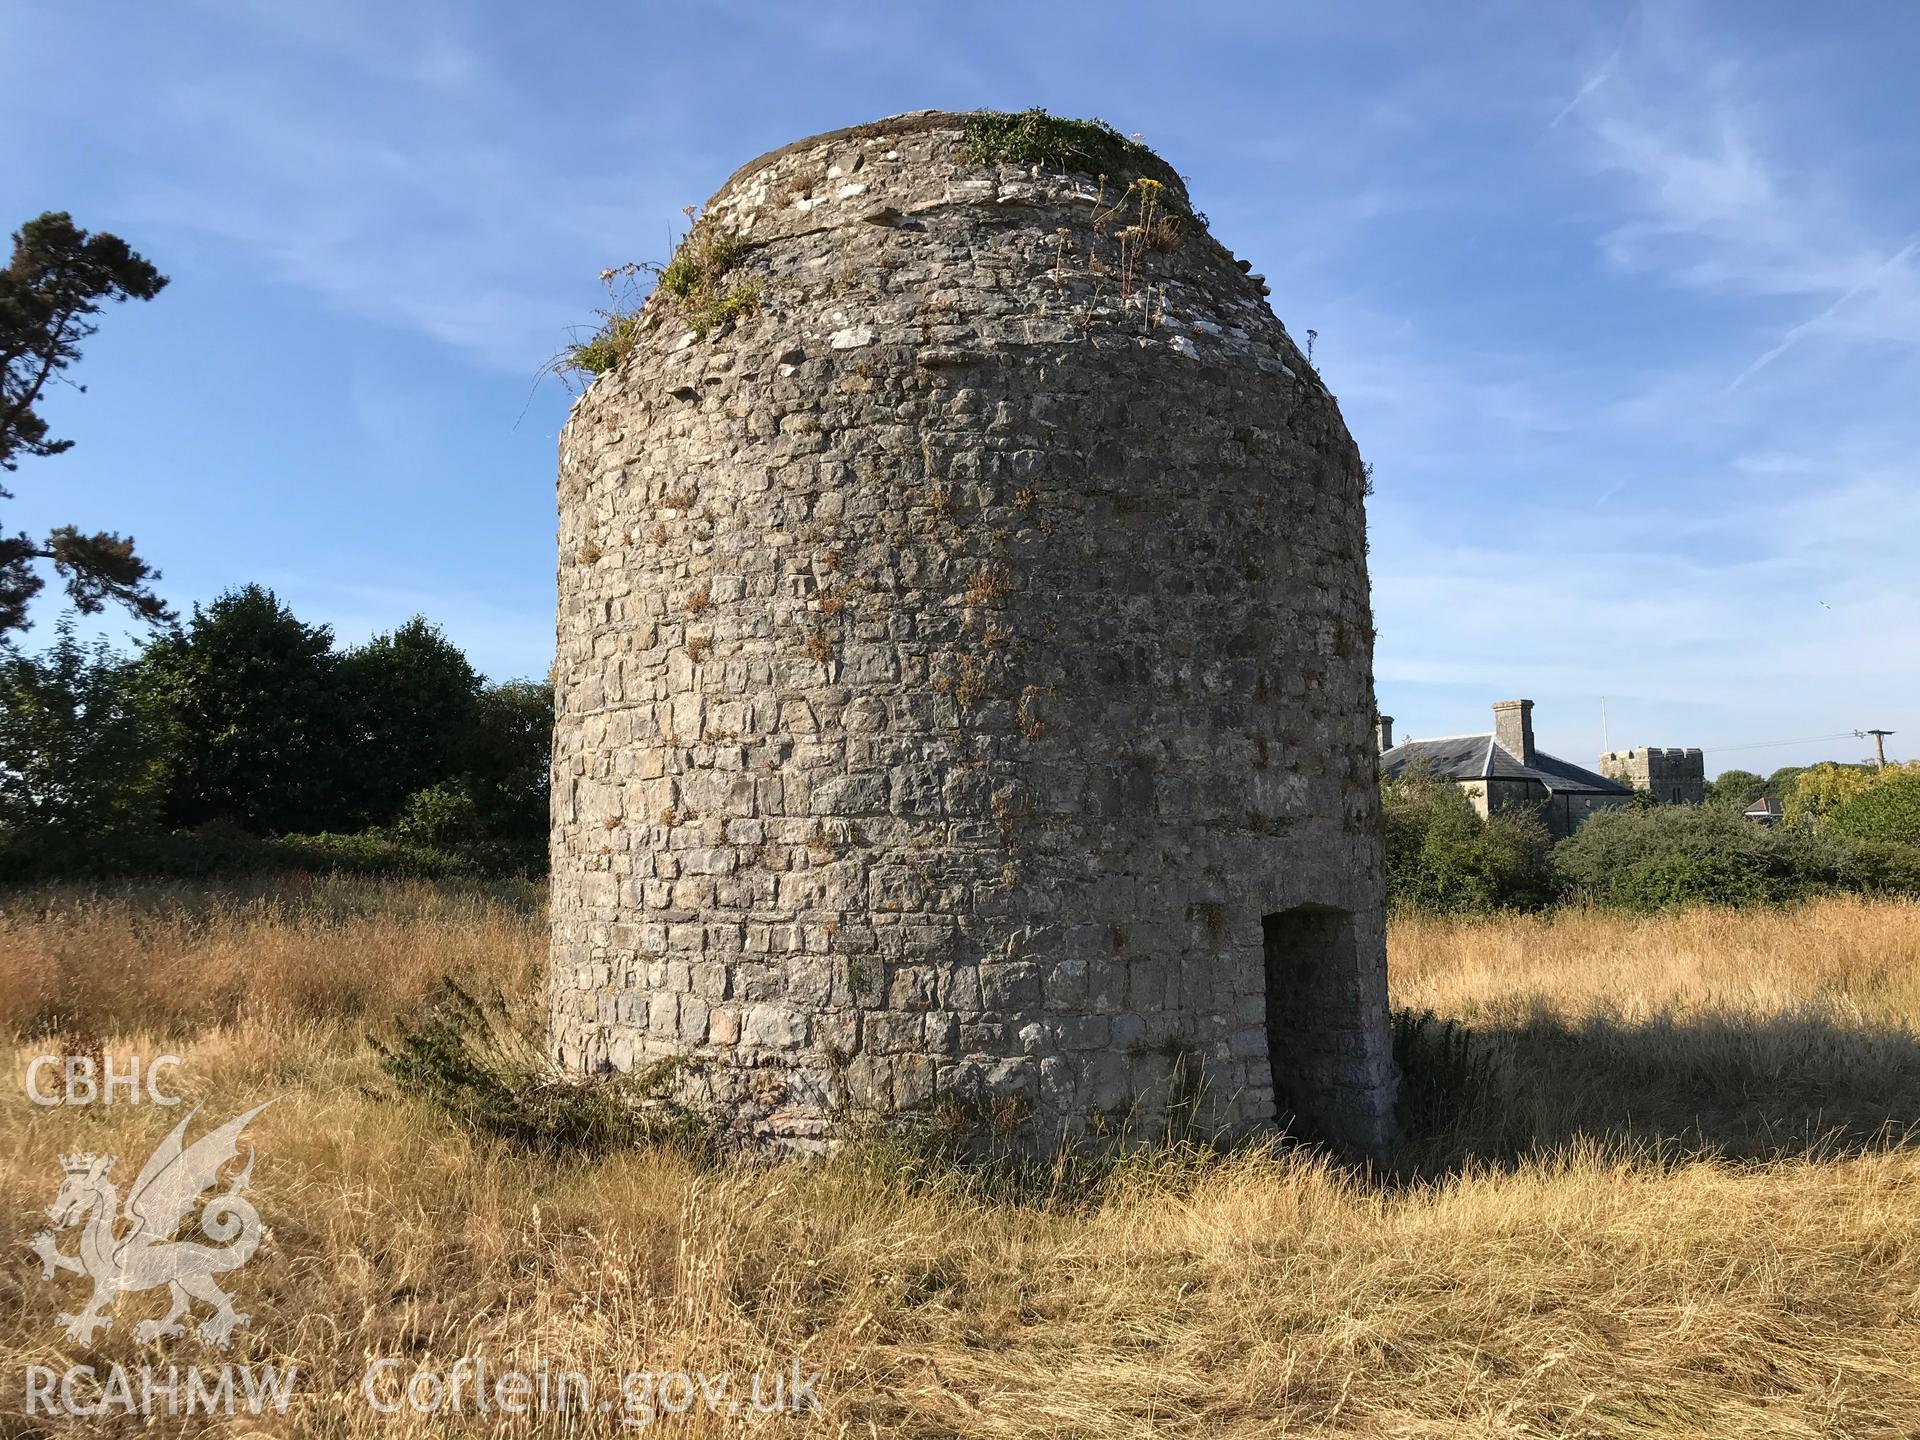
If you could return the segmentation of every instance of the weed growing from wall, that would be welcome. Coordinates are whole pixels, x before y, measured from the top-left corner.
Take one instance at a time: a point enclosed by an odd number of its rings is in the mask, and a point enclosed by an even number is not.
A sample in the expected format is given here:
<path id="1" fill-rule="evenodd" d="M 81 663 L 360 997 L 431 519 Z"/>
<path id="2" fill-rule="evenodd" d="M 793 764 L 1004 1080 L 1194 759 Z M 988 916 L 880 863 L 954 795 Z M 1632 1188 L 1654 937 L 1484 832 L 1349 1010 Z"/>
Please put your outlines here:
<path id="1" fill-rule="evenodd" d="M 697 220 L 669 263 L 659 271 L 659 290 L 679 301 L 689 328 L 702 335 L 756 311 L 759 291 L 751 282 L 726 283 L 728 274 L 751 247 L 743 237 L 718 230 L 713 226 Z"/>
<path id="2" fill-rule="evenodd" d="M 633 351 L 639 338 L 643 309 L 649 297 L 642 277 L 657 277 L 653 293 L 671 297 L 689 328 L 703 336 L 758 311 L 759 289 L 752 281 L 728 281 L 729 274 L 751 247 L 745 239 L 697 219 L 665 266 L 643 262 L 630 263 L 603 271 L 599 277 L 608 294 L 608 307 L 596 312 L 599 324 L 589 337 L 564 347 L 547 368 L 564 379 L 582 374 L 593 378 L 618 368 Z"/>

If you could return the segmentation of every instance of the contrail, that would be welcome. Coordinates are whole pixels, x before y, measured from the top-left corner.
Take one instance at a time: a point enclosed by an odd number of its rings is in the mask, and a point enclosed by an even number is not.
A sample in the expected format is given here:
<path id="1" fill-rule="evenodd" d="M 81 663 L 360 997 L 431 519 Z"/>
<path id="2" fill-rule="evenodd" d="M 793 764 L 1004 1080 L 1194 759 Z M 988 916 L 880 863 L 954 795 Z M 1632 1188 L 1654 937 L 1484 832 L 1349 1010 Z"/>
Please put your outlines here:
<path id="1" fill-rule="evenodd" d="M 1546 129 L 1550 131 L 1556 128 L 1589 96 L 1612 75 L 1621 56 L 1623 46 L 1617 46 L 1608 59 L 1585 80 L 1571 98 L 1547 125 Z"/>
<path id="2" fill-rule="evenodd" d="M 1900 266 L 1920 248 L 1920 237 L 1916 237 L 1885 262 L 1855 284 L 1817 315 L 1789 329 L 1780 342 L 1759 356 L 1724 389 L 1723 395 L 1730 395 L 1755 374 L 1793 347 L 1810 331 L 1822 324 L 1864 290 L 1874 285 L 1889 271 Z"/>

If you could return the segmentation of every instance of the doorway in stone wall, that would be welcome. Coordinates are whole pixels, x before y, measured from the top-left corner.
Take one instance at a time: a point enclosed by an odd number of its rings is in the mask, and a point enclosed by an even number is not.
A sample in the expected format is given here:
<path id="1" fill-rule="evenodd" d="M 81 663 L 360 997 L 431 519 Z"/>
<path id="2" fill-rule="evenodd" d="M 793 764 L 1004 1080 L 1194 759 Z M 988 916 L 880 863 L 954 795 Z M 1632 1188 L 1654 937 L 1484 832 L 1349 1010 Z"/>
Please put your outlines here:
<path id="1" fill-rule="evenodd" d="M 1351 1037 L 1356 953 L 1354 918 L 1351 912 L 1311 903 L 1262 916 L 1267 1038 L 1277 1122 L 1303 1138 L 1329 1138 L 1338 1127 L 1328 1107 L 1332 1102 L 1343 1043 Z"/>

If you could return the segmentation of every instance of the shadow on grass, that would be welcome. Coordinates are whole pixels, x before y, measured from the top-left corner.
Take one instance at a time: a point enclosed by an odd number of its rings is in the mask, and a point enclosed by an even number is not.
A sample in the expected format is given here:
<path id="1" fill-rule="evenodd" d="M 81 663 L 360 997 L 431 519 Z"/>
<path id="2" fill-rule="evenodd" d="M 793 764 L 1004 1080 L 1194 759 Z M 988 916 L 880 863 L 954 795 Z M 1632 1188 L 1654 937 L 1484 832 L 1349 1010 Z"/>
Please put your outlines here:
<path id="1" fill-rule="evenodd" d="M 1601 1013 L 1575 1022 L 1545 1011 L 1469 1026 L 1423 1013 L 1396 1013 L 1393 1050 L 1402 1069 L 1401 1140 L 1386 1164 L 1349 1172 L 1363 1184 L 1412 1185 L 1529 1162 L 1612 1154 L 1659 1166 L 1710 1158 L 1737 1164 L 1800 1157 L 1833 1159 L 1920 1144 L 1920 1034 L 1811 1008 L 1776 1016 L 1659 1016 L 1638 1021 Z M 622 1075 L 618 1084 L 582 1083 L 553 1073 L 540 1047 L 445 981 L 424 1022 L 396 1021 L 395 1039 L 375 1041 L 385 1072 L 401 1091 L 431 1100 L 463 1129 L 551 1156 L 663 1145 L 706 1167 L 735 1153 L 713 1120 L 664 1102 L 673 1073 Z M 983 1114 L 972 1104 L 951 1102 L 851 1128 L 830 1164 L 876 1182 L 976 1202 L 1069 1211 L 1094 1207 L 1130 1191 L 1179 1189 L 1204 1179 L 1222 1160 L 1319 1151 L 1262 1133 L 1229 1140 L 1170 1123 L 1162 1138 L 1127 1146 L 1082 1144 L 1039 1158 L 1022 1143 L 1024 1113 Z"/>
<path id="2" fill-rule="evenodd" d="M 1395 1054 L 1403 1069 L 1401 1140 L 1385 1165 L 1358 1167 L 1353 1179 L 1390 1188 L 1535 1162 L 1613 1154 L 1659 1167 L 1708 1158 L 1738 1164 L 1804 1157 L 1829 1160 L 1920 1145 L 1920 1034 L 1809 1008 L 1776 1016 L 1715 1015 L 1631 1020 L 1602 1013 L 1575 1022 L 1542 1010 L 1509 1021 L 1466 1025 L 1408 1011 L 1395 1015 Z M 1174 1192 L 1205 1180 L 1224 1160 L 1314 1154 L 1345 1170 L 1349 1159 L 1262 1132 L 1231 1139 L 1172 1124 L 1160 1138 L 1121 1147 L 1087 1142 L 1041 1158 L 1028 1153 L 1009 1127 L 988 1123 L 962 1105 L 854 1136 L 832 1162 L 878 1181 L 981 1203 L 1072 1211 L 1093 1208 L 1131 1191 Z"/>
<path id="3" fill-rule="evenodd" d="M 1707 1157 L 1746 1162 L 1796 1156 L 1838 1157 L 1920 1143 L 1920 1034 L 1810 1010 L 1771 1017 L 1715 1016 L 1634 1020 L 1600 1014 L 1574 1023 L 1542 1012 L 1510 1023 L 1463 1025 L 1402 1016 L 1395 1036 L 1404 1074 L 1401 1141 L 1392 1170 L 1401 1179 L 1429 1179 L 1488 1165 L 1500 1167 L 1594 1143 L 1677 1161 Z"/>

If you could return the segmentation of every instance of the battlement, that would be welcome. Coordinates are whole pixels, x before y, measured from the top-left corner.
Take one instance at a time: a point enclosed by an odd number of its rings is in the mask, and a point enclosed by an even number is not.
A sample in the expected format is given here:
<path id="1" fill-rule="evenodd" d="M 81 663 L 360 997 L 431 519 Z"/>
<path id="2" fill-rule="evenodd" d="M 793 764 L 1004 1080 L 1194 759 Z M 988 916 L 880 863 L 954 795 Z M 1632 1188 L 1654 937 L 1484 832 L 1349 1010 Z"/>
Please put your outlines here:
<path id="1" fill-rule="evenodd" d="M 1605 752 L 1601 757 L 1602 765 L 1612 763 L 1645 768 L 1656 776 L 1687 777 L 1704 777 L 1704 757 L 1700 747 L 1640 747 L 1626 750 Z"/>
<path id="2" fill-rule="evenodd" d="M 1599 756 L 1599 768 L 1602 774 L 1635 788 L 1647 790 L 1659 804 L 1700 804 L 1704 798 L 1705 775 L 1703 751 L 1698 747 L 1639 747 L 1605 752 Z"/>

